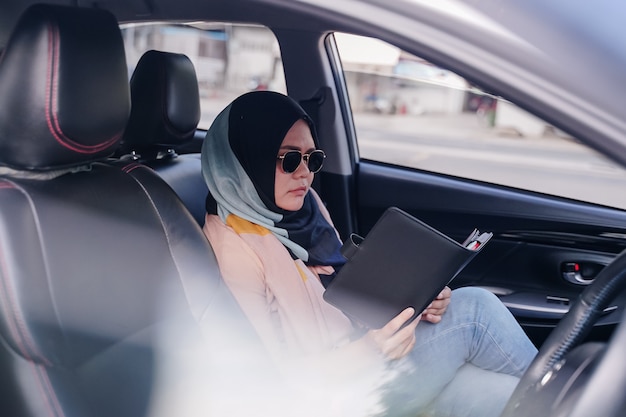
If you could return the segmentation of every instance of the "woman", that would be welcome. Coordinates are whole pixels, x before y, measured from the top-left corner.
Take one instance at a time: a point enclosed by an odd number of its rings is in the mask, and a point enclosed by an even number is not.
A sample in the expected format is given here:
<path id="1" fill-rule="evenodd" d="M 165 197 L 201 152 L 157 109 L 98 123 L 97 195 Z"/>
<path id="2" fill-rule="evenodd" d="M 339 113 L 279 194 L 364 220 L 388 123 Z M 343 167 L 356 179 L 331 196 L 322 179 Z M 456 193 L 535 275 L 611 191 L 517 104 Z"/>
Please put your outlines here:
<path id="1" fill-rule="evenodd" d="M 330 279 L 345 261 L 339 252 L 341 241 L 321 200 L 311 188 L 314 175 L 322 166 L 325 156 L 319 149 L 312 121 L 296 102 L 278 92 L 250 92 L 236 99 L 220 113 L 209 130 L 202 151 L 203 174 L 216 205 L 208 204 L 204 231 L 213 247 L 225 281 L 277 363 L 284 371 L 322 381 L 321 386 L 345 387 L 347 381 L 377 381 L 381 386 L 383 411 L 393 414 L 427 412 L 431 415 L 498 416 L 518 380 L 536 353 L 535 348 L 507 310 L 496 297 L 483 290 L 468 288 L 450 291 L 447 287 L 419 317 L 403 327 L 414 312 L 409 307 L 380 329 L 362 330 L 336 309 L 323 301 L 324 281 Z M 381 383 L 379 371 L 387 371 L 387 382 Z"/>

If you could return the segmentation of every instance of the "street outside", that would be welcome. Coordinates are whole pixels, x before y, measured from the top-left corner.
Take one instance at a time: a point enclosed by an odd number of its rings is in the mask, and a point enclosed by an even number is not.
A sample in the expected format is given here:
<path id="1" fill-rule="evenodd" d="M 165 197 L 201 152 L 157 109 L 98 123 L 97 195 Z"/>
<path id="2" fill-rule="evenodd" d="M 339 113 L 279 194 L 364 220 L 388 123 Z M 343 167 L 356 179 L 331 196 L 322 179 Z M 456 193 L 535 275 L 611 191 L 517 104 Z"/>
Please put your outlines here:
<path id="1" fill-rule="evenodd" d="M 361 158 L 371 159 L 468 178 L 536 191 L 626 209 L 626 171 L 601 155 L 569 138 L 556 135 L 520 136 L 509 130 L 488 127 L 473 114 L 424 116 L 388 116 L 359 114 L 355 116 Z"/>

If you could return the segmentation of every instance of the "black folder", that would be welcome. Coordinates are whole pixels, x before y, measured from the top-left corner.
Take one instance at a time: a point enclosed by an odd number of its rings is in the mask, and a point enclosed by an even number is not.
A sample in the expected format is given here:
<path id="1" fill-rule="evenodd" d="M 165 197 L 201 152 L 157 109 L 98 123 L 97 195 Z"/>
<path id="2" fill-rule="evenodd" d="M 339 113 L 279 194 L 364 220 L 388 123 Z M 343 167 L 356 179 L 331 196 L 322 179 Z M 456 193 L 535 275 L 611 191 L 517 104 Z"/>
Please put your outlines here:
<path id="1" fill-rule="evenodd" d="M 365 238 L 352 234 L 341 249 L 347 261 L 324 292 L 324 300 L 340 309 L 349 317 L 372 329 L 380 328 L 407 307 L 415 307 L 417 317 L 439 293 L 479 252 L 492 236 L 489 232 L 481 232 L 476 229 L 461 244 L 400 209 L 392 207 L 385 211 Z"/>

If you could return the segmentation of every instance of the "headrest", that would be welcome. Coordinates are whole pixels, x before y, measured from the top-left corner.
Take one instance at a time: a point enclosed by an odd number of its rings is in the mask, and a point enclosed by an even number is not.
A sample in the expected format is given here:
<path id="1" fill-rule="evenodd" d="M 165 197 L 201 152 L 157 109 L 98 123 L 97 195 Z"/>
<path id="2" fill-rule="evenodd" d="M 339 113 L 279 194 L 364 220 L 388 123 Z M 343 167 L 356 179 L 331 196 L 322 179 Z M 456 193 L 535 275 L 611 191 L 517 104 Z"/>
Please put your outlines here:
<path id="1" fill-rule="evenodd" d="M 131 94 L 131 114 L 123 139 L 123 149 L 128 151 L 133 150 L 141 152 L 148 148 L 154 148 L 160 146 L 175 146 L 192 139 L 200 119 L 200 103 L 197 76 L 193 64 L 186 55 L 151 50 L 146 52 L 139 61 L 130 82 Z"/>
<path id="2" fill-rule="evenodd" d="M 19 170 L 44 170 L 81 165 L 110 155 L 118 145 L 128 118 L 130 106 L 127 69 L 121 32 L 113 15 L 103 10 L 47 5 L 35 5 L 26 10 L 18 22 L 0 59 L 0 164 Z"/>

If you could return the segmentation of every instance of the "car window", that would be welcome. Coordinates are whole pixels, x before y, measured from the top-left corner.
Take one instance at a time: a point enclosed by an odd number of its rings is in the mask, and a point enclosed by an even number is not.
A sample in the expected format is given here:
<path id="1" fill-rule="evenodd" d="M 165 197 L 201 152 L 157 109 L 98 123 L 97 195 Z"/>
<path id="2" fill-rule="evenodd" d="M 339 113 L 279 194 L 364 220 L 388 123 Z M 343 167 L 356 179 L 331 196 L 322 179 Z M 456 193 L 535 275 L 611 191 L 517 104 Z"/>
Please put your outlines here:
<path id="1" fill-rule="evenodd" d="M 144 52 L 153 49 L 161 51 L 181 53 L 187 55 L 195 66 L 199 84 L 202 113 L 199 128 L 207 130 L 219 112 L 237 96 L 251 90 L 272 90 L 286 93 L 285 80 L 278 44 L 274 34 L 265 26 L 219 23 L 204 23 L 182 24 L 159 23 L 161 24 L 126 24 L 121 27 L 125 46 L 130 78 L 137 63 Z"/>
<path id="2" fill-rule="evenodd" d="M 340 33 L 336 33 L 335 38 L 345 77 L 361 158 L 554 195 L 619 208 L 626 208 L 626 170 L 553 126 L 521 109 L 505 99 L 485 93 L 456 74 L 376 39 Z"/>

